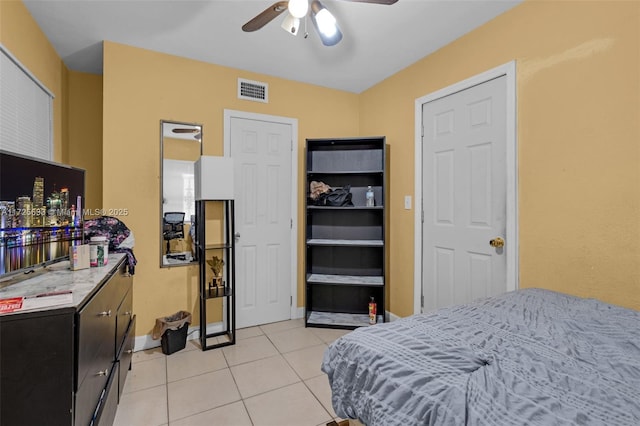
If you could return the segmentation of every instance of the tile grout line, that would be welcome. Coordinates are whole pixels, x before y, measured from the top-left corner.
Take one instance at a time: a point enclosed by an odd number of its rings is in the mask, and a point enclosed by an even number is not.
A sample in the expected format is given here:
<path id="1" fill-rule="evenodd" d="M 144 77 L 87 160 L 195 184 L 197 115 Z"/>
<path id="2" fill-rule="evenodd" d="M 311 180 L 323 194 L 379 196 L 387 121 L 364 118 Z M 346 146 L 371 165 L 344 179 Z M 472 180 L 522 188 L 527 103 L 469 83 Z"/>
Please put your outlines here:
<path id="1" fill-rule="evenodd" d="M 267 333 L 261 326 L 257 326 L 261 334 L 250 336 L 240 340 L 246 340 L 263 336 L 275 348 L 276 353 L 270 356 L 240 363 L 233 366 L 230 365 L 228 355 L 222 349 L 222 356 L 226 366 L 217 370 L 207 371 L 210 373 L 227 369 L 233 380 L 246 414 L 253 426 L 255 422 L 251 416 L 246 403 L 247 399 L 255 397 L 291 386 L 301 382 L 311 394 L 313 398 L 320 406 L 325 414 L 329 419 L 333 419 L 331 414 L 320 400 L 318 396 L 314 393 L 298 371 L 294 367 L 285 355 L 298 351 L 304 350 L 316 345 L 299 348 L 285 352 L 284 353 L 269 336 L 287 332 L 294 332 L 299 329 L 305 329 L 305 327 L 298 325 L 282 330 L 278 330 Z M 244 398 L 241 393 L 235 377 L 231 369 L 235 367 L 253 362 L 275 357 L 280 356 L 288 367 L 294 372 L 295 376 L 298 380 L 296 382 L 288 384 Z M 166 415 L 167 425 L 171 424 L 170 420 L 169 393 L 169 382 L 168 377 L 169 367 L 168 356 L 162 356 L 165 363 L 165 383 Z M 239 401 L 232 401 L 226 404 L 196 413 L 191 414 L 180 419 L 175 419 L 172 421 L 178 421 L 195 415 L 226 406 L 234 404 Z M 319 340 L 318 346 L 323 345 L 325 348 L 331 343 L 326 341 L 323 337 L 311 329 L 311 334 Z M 322 376 L 322 374 L 308 378 L 310 380 Z M 145 360 L 135 363 L 138 364 L 149 360 Z M 190 378 L 189 377 L 176 380 L 177 381 Z M 193 347 L 193 350 L 201 349 Z"/>
<path id="2" fill-rule="evenodd" d="M 324 405 L 319 399 L 317 395 L 310 389 L 305 380 L 298 373 L 293 366 L 289 362 L 283 354 L 281 354 L 281 355 L 285 361 L 299 378 L 301 383 L 304 385 L 313 397 L 319 404 L 320 406 L 331 419 L 333 419 L 333 418 Z M 318 377 L 320 377 L 320 375 L 307 379 L 309 380 Z"/>
<path id="3" fill-rule="evenodd" d="M 181 421 L 207 412 L 216 410 L 220 408 L 230 406 L 239 402 L 243 402 L 242 398 L 240 400 L 229 402 L 222 405 L 194 413 L 173 420 L 173 422 Z M 252 425 L 254 425 L 253 421 L 251 419 L 250 414 L 249 417 L 252 423 Z M 249 414 L 248 411 L 247 409 L 247 414 Z M 245 409 L 246 411 L 246 406 Z"/>
<path id="4" fill-rule="evenodd" d="M 300 381 L 286 385 L 253 395 L 247 398 L 251 398 L 277 390 L 283 389 L 298 383 L 302 383 L 307 389 L 320 406 L 331 419 L 334 419 L 326 409 L 322 403 L 305 382 L 305 381 L 290 363 L 284 355 L 287 353 L 295 352 L 297 350 L 286 352 L 282 352 L 265 331 L 259 326 L 258 326 L 263 334 L 276 350 L 278 352 L 277 356 L 280 356 L 293 372 Z M 302 328 L 306 328 L 298 326 L 283 330 L 277 331 L 270 334 L 278 334 L 284 332 L 289 332 L 295 329 Z M 323 345 L 327 345 L 322 338 L 312 331 L 312 334 L 318 338 Z M 261 358 L 264 359 L 273 358 L 277 355 L 271 357 Z M 245 403 L 245 398 L 242 398 L 243 403 Z M 300 348 L 299 350 L 303 350 L 308 348 Z M 313 346 L 319 346 L 318 344 Z M 319 375 L 313 377 L 319 377 Z M 235 376 L 234 381 L 235 383 Z"/>
<path id="5" fill-rule="evenodd" d="M 332 415 L 328 411 L 313 391 L 309 387 L 305 381 L 298 373 L 293 366 L 292 366 L 284 355 L 271 339 L 267 335 L 267 338 L 272 344 L 276 349 L 287 365 L 293 370 L 296 375 L 314 398 L 329 417 L 331 419 L 333 419 Z M 312 334 L 318 338 L 322 343 L 323 345 L 327 346 L 326 342 L 311 329 Z M 302 348 L 301 351 L 307 348 Z M 300 328 L 299 326 L 294 328 Z M 289 331 L 288 329 L 283 331 Z M 316 377 L 321 377 L 319 376 L 313 376 Z M 289 353 L 294 351 L 290 351 Z"/>
<path id="6" fill-rule="evenodd" d="M 231 365 L 230 365 L 226 355 L 224 352 L 224 348 L 221 348 L 222 354 L 227 365 L 227 368 L 237 390 L 240 398 L 240 402 L 242 402 L 243 407 L 252 425 L 256 425 L 255 424 L 251 415 L 247 407 L 244 399 L 240 391 L 240 389 L 236 380 L 236 379 L 231 370 Z M 237 343 L 237 338 L 236 340 L 236 345 Z"/>
<path id="7" fill-rule="evenodd" d="M 165 369 L 165 375 L 166 405 L 166 415 L 167 425 L 170 425 L 169 400 L 169 389 L 168 372 L 168 368 L 167 355 L 164 355 Z"/>

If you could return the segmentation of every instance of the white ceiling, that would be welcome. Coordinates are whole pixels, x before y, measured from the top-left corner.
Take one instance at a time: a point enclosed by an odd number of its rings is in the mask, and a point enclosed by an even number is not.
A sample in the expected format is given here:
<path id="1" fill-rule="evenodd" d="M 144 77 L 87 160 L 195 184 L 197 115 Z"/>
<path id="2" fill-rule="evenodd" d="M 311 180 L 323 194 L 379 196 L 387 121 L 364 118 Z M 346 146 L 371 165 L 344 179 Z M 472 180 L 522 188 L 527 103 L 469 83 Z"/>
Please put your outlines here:
<path id="1" fill-rule="evenodd" d="M 70 70 L 102 74 L 102 41 L 106 40 L 165 53 L 302 82 L 358 93 L 372 86 L 518 4 L 523 0 L 400 0 L 391 6 L 336 0 L 322 0 L 323 4 L 335 15 L 344 36 L 338 46 L 323 47 L 309 20 L 307 40 L 303 37 L 304 25 L 297 36 L 290 35 L 280 27 L 286 12 L 255 33 L 245 33 L 240 29 L 243 24 L 275 2 L 270 0 L 22 0 Z"/>

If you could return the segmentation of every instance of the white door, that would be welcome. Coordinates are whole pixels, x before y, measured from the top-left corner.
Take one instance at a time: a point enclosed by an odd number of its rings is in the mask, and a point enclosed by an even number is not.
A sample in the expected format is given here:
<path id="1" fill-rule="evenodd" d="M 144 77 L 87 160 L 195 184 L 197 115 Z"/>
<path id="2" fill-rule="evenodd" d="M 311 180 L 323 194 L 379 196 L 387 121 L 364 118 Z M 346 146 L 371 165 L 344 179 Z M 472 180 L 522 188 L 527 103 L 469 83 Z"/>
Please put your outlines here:
<path id="1" fill-rule="evenodd" d="M 230 124 L 230 155 L 234 161 L 236 253 L 236 324 L 240 328 L 291 319 L 291 203 L 292 125 L 245 118 L 232 117 Z"/>
<path id="2" fill-rule="evenodd" d="M 464 303 L 477 298 L 498 294 L 507 291 L 506 252 L 509 248 L 509 241 L 504 241 L 504 247 L 490 246 L 490 240 L 506 239 L 506 77 L 503 76 L 424 104 L 423 109 L 423 205 L 424 213 L 423 236 L 423 282 L 424 312 L 450 305 Z"/>

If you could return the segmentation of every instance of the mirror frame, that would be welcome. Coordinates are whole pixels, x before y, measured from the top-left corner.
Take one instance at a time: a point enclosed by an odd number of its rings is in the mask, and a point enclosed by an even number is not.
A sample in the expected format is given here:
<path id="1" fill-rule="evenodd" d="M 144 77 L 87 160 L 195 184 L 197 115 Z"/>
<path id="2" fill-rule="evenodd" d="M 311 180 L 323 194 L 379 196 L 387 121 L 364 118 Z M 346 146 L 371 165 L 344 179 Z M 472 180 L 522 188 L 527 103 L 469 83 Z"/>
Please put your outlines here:
<path id="1" fill-rule="evenodd" d="M 164 135 L 165 125 L 173 125 L 197 128 L 198 126 L 200 131 L 199 146 L 199 156 L 203 156 L 203 125 L 199 123 L 188 122 L 184 122 L 173 120 L 160 120 L 160 154 L 159 177 L 159 211 L 160 215 L 159 226 L 159 262 L 161 268 L 169 268 L 194 265 L 198 263 L 196 253 L 193 253 L 193 257 L 191 261 L 187 262 L 165 263 L 164 258 L 163 248 L 166 244 L 166 240 L 164 240 L 164 174 L 165 134 Z M 194 212 L 195 210 L 195 199 L 194 201 Z M 175 139 L 181 139 L 179 136 Z M 194 162 L 198 160 L 197 157 Z"/>

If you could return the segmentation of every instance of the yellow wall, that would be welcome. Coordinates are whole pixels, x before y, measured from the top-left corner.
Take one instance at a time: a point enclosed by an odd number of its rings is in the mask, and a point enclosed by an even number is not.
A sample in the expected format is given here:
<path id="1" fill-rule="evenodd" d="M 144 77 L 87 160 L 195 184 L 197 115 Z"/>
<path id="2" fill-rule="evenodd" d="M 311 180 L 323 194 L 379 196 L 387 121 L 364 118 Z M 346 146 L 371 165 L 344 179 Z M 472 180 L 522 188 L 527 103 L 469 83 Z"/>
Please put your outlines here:
<path id="1" fill-rule="evenodd" d="M 101 151 L 102 125 L 102 76 L 68 71 L 53 47 L 21 1 L 17 0 L 0 0 L 0 42 L 54 95 L 53 108 L 53 160 L 85 169 L 86 198 L 84 207 L 94 209 L 102 206 L 102 155 Z"/>
<path id="2" fill-rule="evenodd" d="M 93 211 L 102 207 L 102 76 L 92 74 L 69 71 L 67 82 L 68 102 L 66 120 L 68 132 L 65 140 L 67 163 L 85 169 L 85 203 L 84 208 Z"/>
<path id="3" fill-rule="evenodd" d="M 194 139 L 193 140 L 177 139 L 178 138 L 163 137 L 163 159 L 169 159 L 187 161 L 194 161 L 194 162 L 200 158 L 201 147 L 199 142 Z"/>
<path id="4" fill-rule="evenodd" d="M 63 124 L 63 118 L 66 113 L 64 109 L 66 105 L 65 94 L 67 69 L 46 37 L 23 4 L 21 0 L 0 0 L 0 42 L 7 49 L 54 95 L 53 106 L 54 154 L 54 160 L 66 162 L 63 150 L 64 133 L 67 129 Z"/>
<path id="5" fill-rule="evenodd" d="M 358 136 L 359 110 L 358 95 L 213 65 L 109 42 L 104 42 L 103 167 L 103 208 L 128 208 L 129 214 L 121 219 L 134 231 L 136 239 L 135 253 L 139 263 L 134 280 L 135 284 L 134 309 L 138 317 L 137 335 L 149 334 L 156 318 L 187 308 L 197 320 L 197 267 L 159 268 L 160 238 L 159 163 L 160 159 L 159 124 L 160 119 L 203 124 L 203 148 L 205 155 L 221 155 L 223 148 L 223 110 L 230 109 L 297 118 L 299 127 L 299 199 L 303 201 L 305 194 L 303 187 L 304 141 L 306 137 Z M 237 81 L 238 77 L 267 82 L 269 86 L 269 104 L 237 100 Z M 298 306 L 303 306 L 303 268 L 298 268 Z M 302 240 L 303 232 L 299 232 L 298 259 L 304 259 Z M 297 220 L 303 225 L 301 202 Z"/>
<path id="6" fill-rule="evenodd" d="M 390 240 L 391 312 L 403 316 L 413 313 L 413 248 L 414 232 L 413 211 L 403 210 L 403 196 L 414 194 L 414 99 L 513 60 L 517 61 L 517 82 L 519 189 L 520 287 L 541 287 L 594 298 L 640 310 L 640 2 L 575 2 L 527 1 L 365 92 L 360 97 L 361 134 L 386 134 L 391 152 L 391 219 Z"/>

